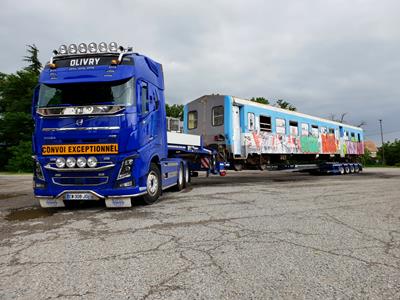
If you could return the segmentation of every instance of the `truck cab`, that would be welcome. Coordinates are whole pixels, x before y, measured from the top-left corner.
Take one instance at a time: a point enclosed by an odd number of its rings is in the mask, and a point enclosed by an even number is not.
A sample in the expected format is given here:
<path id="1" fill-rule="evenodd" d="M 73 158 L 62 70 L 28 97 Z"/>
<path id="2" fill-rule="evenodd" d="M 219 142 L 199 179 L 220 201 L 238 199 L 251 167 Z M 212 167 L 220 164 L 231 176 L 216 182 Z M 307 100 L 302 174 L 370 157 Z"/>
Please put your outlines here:
<path id="1" fill-rule="evenodd" d="M 131 199 L 138 196 L 144 196 L 145 202 L 151 204 L 157 199 L 163 188 L 181 183 L 186 177 L 182 174 L 188 172 L 186 163 L 176 158 L 168 159 L 166 120 L 163 70 L 161 64 L 143 55 L 133 52 L 131 48 L 125 48 L 114 43 L 87 44 L 60 46 L 41 73 L 38 85 L 34 94 L 32 112 L 35 125 L 33 139 L 33 150 L 35 163 L 34 182 L 34 193 L 42 207 L 61 207 L 75 200 L 105 200 L 106 206 L 117 207 L 131 206 Z"/>

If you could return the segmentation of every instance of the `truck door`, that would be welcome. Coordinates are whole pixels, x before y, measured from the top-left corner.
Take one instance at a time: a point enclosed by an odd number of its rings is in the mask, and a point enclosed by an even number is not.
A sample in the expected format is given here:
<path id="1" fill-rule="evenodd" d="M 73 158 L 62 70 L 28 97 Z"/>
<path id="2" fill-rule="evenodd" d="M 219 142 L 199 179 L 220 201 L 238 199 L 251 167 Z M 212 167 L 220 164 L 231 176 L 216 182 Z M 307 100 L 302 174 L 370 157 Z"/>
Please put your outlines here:
<path id="1" fill-rule="evenodd" d="M 138 101 L 139 108 L 140 114 L 139 131 L 139 142 L 140 146 L 146 145 L 150 141 L 151 137 L 151 118 L 150 107 L 149 88 L 148 84 L 141 80 L 138 84 L 139 97 L 140 101 Z"/>
<path id="2" fill-rule="evenodd" d="M 233 121 L 232 119 L 233 132 L 232 151 L 234 155 L 241 155 L 241 137 L 240 110 L 239 106 L 232 105 L 232 109 Z"/>

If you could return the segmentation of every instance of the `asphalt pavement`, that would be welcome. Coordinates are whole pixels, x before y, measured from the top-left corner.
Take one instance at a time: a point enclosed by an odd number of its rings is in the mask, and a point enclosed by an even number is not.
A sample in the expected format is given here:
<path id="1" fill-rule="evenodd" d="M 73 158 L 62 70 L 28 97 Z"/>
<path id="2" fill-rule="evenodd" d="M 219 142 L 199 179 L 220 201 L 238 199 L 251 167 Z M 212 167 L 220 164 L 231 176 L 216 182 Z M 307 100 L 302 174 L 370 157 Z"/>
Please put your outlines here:
<path id="1" fill-rule="evenodd" d="M 350 298 L 359 299 L 400 299 L 400 168 L 388 169 L 371 168 L 362 173 L 343 176 L 314 176 L 302 173 L 283 171 L 257 171 L 229 172 L 226 177 L 194 178 L 190 187 L 181 192 L 166 191 L 159 202 L 151 206 L 136 205 L 129 209 L 107 209 L 100 203 L 87 203 L 74 210 L 62 209 L 41 209 L 33 199 L 31 175 L 0 175 L 0 299 L 252 299 L 312 299 Z"/>

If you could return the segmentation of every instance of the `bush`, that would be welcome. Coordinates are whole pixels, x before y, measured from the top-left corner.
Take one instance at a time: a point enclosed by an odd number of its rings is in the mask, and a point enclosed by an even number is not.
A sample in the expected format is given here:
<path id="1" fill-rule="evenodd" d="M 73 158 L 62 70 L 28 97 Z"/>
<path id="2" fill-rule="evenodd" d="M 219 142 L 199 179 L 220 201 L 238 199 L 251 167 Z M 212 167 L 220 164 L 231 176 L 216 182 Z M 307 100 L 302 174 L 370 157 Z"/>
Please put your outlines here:
<path id="1" fill-rule="evenodd" d="M 6 170 L 16 172 L 32 172 L 33 168 L 32 150 L 32 146 L 31 141 L 22 141 L 16 146 L 10 147 L 11 157 L 8 161 L 8 163 L 6 166 Z"/>

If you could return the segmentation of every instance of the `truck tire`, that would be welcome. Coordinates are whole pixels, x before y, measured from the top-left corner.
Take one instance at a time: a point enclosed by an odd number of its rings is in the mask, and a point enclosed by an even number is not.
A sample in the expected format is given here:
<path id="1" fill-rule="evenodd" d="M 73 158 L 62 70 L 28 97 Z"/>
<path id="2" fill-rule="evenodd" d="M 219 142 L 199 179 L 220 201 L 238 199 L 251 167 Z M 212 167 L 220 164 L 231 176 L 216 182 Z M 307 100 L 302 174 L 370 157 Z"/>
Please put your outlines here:
<path id="1" fill-rule="evenodd" d="M 179 166 L 177 178 L 177 183 L 175 187 L 175 190 L 180 191 L 184 189 L 185 185 L 185 175 L 184 168 L 182 163 L 180 163 Z"/>
<path id="2" fill-rule="evenodd" d="M 161 194 L 162 188 L 161 175 L 160 171 L 158 167 L 155 163 L 151 163 L 149 171 L 146 177 L 146 184 L 147 192 L 148 193 L 143 196 L 143 200 L 146 205 L 150 205 L 156 202 L 160 196 Z"/>

